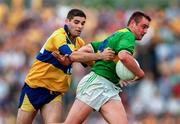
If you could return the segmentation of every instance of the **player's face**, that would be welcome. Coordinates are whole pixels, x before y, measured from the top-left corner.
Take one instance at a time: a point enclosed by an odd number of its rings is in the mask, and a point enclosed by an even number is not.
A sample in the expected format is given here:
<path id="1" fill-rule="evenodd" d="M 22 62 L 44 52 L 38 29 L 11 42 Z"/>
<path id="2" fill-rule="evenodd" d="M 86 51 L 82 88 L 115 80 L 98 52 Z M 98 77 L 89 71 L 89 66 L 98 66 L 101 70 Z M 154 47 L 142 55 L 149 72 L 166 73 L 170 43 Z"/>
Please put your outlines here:
<path id="1" fill-rule="evenodd" d="M 76 37 L 80 35 L 84 27 L 86 19 L 84 17 L 76 16 L 72 19 L 67 19 L 66 22 L 67 26 L 68 24 L 69 31 L 72 37 Z"/>
<path id="2" fill-rule="evenodd" d="M 150 23 L 147 19 L 143 17 L 140 22 L 136 24 L 136 22 L 134 28 L 133 26 L 134 30 L 133 28 L 134 32 L 135 36 L 136 36 L 136 40 L 141 40 L 145 34 L 146 34 L 149 27 L 149 23 Z"/>

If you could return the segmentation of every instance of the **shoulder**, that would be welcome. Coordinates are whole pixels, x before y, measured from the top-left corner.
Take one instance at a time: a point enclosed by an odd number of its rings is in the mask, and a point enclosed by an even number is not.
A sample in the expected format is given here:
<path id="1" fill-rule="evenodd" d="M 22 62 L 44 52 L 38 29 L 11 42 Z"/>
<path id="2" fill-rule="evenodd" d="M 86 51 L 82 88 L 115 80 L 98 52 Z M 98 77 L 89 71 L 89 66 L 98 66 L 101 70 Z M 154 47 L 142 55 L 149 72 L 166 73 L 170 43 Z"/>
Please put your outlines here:
<path id="1" fill-rule="evenodd" d="M 122 39 L 130 40 L 131 41 L 135 41 L 135 36 L 128 28 L 125 28 L 118 30 L 116 34 L 117 35 Z"/>
<path id="2" fill-rule="evenodd" d="M 66 37 L 66 33 L 64 29 L 62 28 L 56 30 L 52 33 L 51 37 L 61 39 L 65 39 Z"/>
<path id="3" fill-rule="evenodd" d="M 61 28 L 56 30 L 55 30 L 47 40 L 47 44 L 56 44 L 57 47 L 60 47 L 58 46 L 66 43 L 66 33 L 63 28 Z"/>

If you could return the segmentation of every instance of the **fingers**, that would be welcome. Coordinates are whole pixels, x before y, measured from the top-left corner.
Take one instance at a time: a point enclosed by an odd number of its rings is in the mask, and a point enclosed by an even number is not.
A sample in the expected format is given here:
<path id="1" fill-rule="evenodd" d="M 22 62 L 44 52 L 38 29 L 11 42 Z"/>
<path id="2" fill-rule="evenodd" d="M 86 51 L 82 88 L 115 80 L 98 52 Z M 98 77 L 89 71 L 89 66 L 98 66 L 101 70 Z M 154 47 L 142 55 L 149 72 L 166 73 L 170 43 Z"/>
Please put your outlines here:
<path id="1" fill-rule="evenodd" d="M 56 51 L 53 51 L 52 54 L 56 59 L 61 60 L 61 58 L 64 56 L 58 53 L 60 52 Z"/>
<path id="2" fill-rule="evenodd" d="M 112 49 L 108 47 L 109 48 L 104 49 L 104 51 L 114 54 L 115 53 Z"/>
<path id="3" fill-rule="evenodd" d="M 57 53 L 55 52 L 50 53 L 56 58 L 58 57 Z"/>
<path id="4" fill-rule="evenodd" d="M 120 79 L 119 83 L 121 87 L 127 86 L 131 83 L 129 81 L 121 80 Z"/>
<path id="5" fill-rule="evenodd" d="M 105 50 L 109 50 L 113 51 L 112 48 L 108 47 L 106 48 L 105 49 Z"/>
<path id="6" fill-rule="evenodd" d="M 113 60 L 115 55 L 115 53 L 111 48 L 107 48 L 103 50 L 105 51 L 102 52 L 103 56 L 103 60 L 109 61 L 107 60 Z"/>
<path id="7" fill-rule="evenodd" d="M 62 55 L 57 51 L 55 51 L 51 53 L 59 62 L 60 63 L 65 66 L 67 66 L 71 64 L 72 63 L 69 57 L 69 55 L 65 54 L 67 55 Z"/>

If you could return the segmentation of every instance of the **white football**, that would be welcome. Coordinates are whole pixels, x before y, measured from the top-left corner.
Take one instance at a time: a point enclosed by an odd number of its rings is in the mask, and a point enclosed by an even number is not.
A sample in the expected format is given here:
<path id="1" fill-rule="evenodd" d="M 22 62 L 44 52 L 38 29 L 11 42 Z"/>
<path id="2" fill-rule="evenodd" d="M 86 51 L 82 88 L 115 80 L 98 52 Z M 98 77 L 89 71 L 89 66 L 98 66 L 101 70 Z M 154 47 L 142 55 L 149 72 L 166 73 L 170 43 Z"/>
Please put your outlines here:
<path id="1" fill-rule="evenodd" d="M 117 74 L 121 81 L 122 80 L 131 80 L 135 78 L 135 76 L 123 63 L 119 60 L 116 65 L 116 72 Z M 139 67 L 139 64 L 135 58 L 135 60 L 136 62 Z"/>

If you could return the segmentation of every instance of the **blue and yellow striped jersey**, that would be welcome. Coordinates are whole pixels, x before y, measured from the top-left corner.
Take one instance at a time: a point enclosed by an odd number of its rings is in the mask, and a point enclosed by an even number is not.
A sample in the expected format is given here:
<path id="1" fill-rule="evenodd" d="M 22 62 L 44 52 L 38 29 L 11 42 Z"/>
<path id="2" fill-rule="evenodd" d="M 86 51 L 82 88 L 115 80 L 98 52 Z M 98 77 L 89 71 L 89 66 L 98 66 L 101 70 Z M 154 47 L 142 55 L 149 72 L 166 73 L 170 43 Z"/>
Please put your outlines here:
<path id="1" fill-rule="evenodd" d="M 85 45 L 85 42 L 79 37 L 76 38 L 75 45 L 68 39 L 68 34 L 66 29 L 68 27 L 62 28 L 61 28 L 57 30 L 51 35 L 42 48 L 39 52 L 25 80 L 25 81 L 30 87 L 34 88 L 39 87 L 43 87 L 53 91 L 58 91 L 63 93 L 67 91 L 71 82 L 71 69 L 72 69 L 71 65 L 67 66 L 64 66 L 58 62 L 58 60 L 51 54 L 54 50 L 55 51 L 59 50 L 61 54 L 65 55 L 66 54 L 71 54 L 73 50 L 74 51 Z"/>

